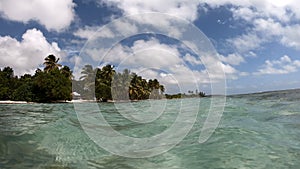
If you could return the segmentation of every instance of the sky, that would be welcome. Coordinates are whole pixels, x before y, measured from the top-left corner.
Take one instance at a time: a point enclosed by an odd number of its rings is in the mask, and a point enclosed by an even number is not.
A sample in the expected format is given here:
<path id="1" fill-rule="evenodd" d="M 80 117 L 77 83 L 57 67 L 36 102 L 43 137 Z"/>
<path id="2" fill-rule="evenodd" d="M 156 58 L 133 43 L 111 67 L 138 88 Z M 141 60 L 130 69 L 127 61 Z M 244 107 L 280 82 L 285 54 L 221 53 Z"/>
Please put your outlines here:
<path id="1" fill-rule="evenodd" d="M 220 88 L 224 88 L 227 94 L 235 94 L 287 89 L 300 88 L 300 7 L 297 0 L 186 0 L 68 0 L 0 0 L 0 68 L 7 66 L 12 67 L 18 76 L 28 73 L 33 74 L 37 68 L 43 68 L 42 64 L 46 56 L 53 54 L 60 58 L 60 63 L 72 68 L 76 77 L 80 76 L 80 68 L 86 64 L 100 67 L 106 64 L 113 64 L 119 72 L 126 68 L 146 78 L 157 78 L 166 88 L 167 93 L 186 92 L 191 89 L 211 93 L 224 92 Z"/>

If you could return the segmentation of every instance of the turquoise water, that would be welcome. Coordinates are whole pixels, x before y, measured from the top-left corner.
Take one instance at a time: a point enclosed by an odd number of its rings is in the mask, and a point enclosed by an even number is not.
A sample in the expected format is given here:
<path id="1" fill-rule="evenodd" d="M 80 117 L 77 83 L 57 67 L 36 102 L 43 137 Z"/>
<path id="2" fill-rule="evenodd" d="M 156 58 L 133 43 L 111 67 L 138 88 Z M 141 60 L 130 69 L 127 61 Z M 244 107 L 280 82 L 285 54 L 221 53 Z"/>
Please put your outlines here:
<path id="1" fill-rule="evenodd" d="M 300 89 L 292 91 L 286 91 L 236 96 L 227 97 L 226 107 L 219 125 L 209 140 L 202 144 L 198 143 L 199 136 L 208 111 L 210 98 L 194 99 L 186 99 L 192 104 L 200 102 L 199 114 L 192 129 L 184 139 L 172 149 L 163 154 L 153 157 L 136 159 L 117 156 L 106 151 L 93 142 L 82 129 L 75 112 L 73 104 L 34 104 L 0 105 L 0 169 L 13 168 L 85 168 L 130 169 L 147 168 L 151 169 L 170 168 L 174 169 L 227 168 L 300 168 Z M 181 100 L 160 100 L 167 106 L 161 117 L 154 121 L 146 124 L 140 124 L 124 119 L 116 110 L 113 103 L 99 103 L 102 113 L 109 123 L 119 132 L 132 137 L 149 137 L 160 133 L 172 126 L 178 113 Z M 147 112 L 145 108 L 149 107 L 149 101 L 131 103 L 122 103 L 122 108 L 129 104 L 140 112 Z"/>

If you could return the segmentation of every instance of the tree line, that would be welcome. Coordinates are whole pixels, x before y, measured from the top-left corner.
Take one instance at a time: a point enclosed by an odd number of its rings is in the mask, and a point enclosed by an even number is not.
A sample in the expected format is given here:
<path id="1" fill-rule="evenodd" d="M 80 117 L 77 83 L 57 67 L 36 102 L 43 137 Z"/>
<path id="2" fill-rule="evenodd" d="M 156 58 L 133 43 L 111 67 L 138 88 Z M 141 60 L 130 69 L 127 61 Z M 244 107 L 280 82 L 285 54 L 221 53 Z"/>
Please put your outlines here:
<path id="1" fill-rule="evenodd" d="M 25 74 L 20 77 L 14 75 L 14 70 L 10 67 L 6 67 L 0 70 L 0 100 L 26 101 L 29 102 L 53 102 L 71 100 L 72 98 L 72 72 L 68 66 L 63 66 L 58 63 L 59 59 L 57 59 L 54 55 L 50 55 L 45 58 L 44 66 L 45 66 L 43 70 L 39 69 L 36 70 L 34 75 Z"/>
<path id="2" fill-rule="evenodd" d="M 172 94 L 165 94 L 166 99 L 173 99 L 188 98 L 192 98 L 203 97 L 207 97 L 205 93 L 204 92 L 200 92 L 196 94 L 188 94 L 182 93 L 184 94 L 180 93 L 171 95 Z"/>
<path id="3" fill-rule="evenodd" d="M 164 85 L 161 85 L 157 79 L 153 79 L 147 80 L 127 69 L 122 72 L 116 72 L 113 65 L 107 65 L 101 68 L 94 68 L 90 65 L 85 65 L 82 70 L 80 79 L 76 81 L 73 77 L 72 72 L 68 66 L 63 66 L 57 62 L 59 62 L 59 58 L 57 58 L 53 55 L 50 55 L 45 58 L 43 70 L 39 69 L 36 70 L 34 75 L 25 74 L 20 77 L 14 75 L 13 68 L 7 67 L 0 69 L 0 100 L 8 100 L 34 102 L 59 102 L 68 100 L 72 100 L 72 81 L 73 83 L 73 91 L 74 91 L 81 95 L 81 99 L 92 99 L 96 98 L 97 101 L 120 100 L 132 100 L 155 99 L 161 99 L 165 90 Z"/>
<path id="4" fill-rule="evenodd" d="M 165 90 L 164 86 L 160 84 L 157 79 L 153 79 L 147 80 L 140 76 L 135 73 L 131 72 L 127 69 L 124 69 L 123 72 L 116 72 L 113 65 L 107 65 L 101 68 L 93 68 L 92 65 L 85 65 L 81 72 L 82 76 L 81 76 L 79 81 L 74 81 L 73 89 L 80 94 L 82 98 L 87 99 L 93 99 L 93 93 L 95 93 L 95 97 L 98 101 L 119 100 L 133 100 L 156 99 L 161 99 Z"/>
<path id="5" fill-rule="evenodd" d="M 111 100 L 119 101 L 153 99 L 160 99 L 165 98 L 170 99 L 196 97 L 206 97 L 205 93 L 201 92 L 191 95 L 181 94 L 181 93 L 172 95 L 164 94 L 166 88 L 156 79 L 150 79 L 148 80 L 125 68 L 122 72 L 117 72 L 114 66 L 109 64 L 100 68 L 95 68 L 91 65 L 86 65 L 82 68 L 80 80 L 75 80 L 69 67 L 59 64 L 59 58 L 57 58 L 53 55 L 48 55 L 43 62 L 44 68 L 43 70 L 38 68 L 34 75 L 26 74 L 19 77 L 14 75 L 14 70 L 10 67 L 6 67 L 0 70 L 0 100 L 26 101 L 29 102 L 60 102 L 74 99 L 73 98 L 72 91 L 78 93 L 81 99 L 88 100 L 95 100 L 105 102 Z"/>

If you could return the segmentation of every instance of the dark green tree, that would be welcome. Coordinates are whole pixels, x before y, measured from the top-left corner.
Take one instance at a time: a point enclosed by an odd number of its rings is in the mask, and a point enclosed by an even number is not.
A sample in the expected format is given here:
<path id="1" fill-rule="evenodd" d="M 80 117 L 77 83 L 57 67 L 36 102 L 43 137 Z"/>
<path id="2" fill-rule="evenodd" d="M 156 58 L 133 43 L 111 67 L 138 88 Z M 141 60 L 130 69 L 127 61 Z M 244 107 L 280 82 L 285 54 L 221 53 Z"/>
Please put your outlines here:
<path id="1" fill-rule="evenodd" d="M 34 90 L 34 96 L 35 94 L 33 101 L 38 102 L 58 102 L 62 101 L 71 100 L 72 98 L 71 91 L 72 93 L 72 80 L 71 82 L 72 73 L 69 67 L 65 66 L 60 70 L 61 65 L 59 63 L 58 65 L 59 58 L 57 58 L 53 55 L 50 55 L 45 58 L 44 66 L 45 65 L 44 71 L 42 71 L 38 69 L 37 70 L 33 78 L 32 87 L 33 92 Z"/>
<path id="2" fill-rule="evenodd" d="M 102 69 L 98 68 L 96 70 L 95 90 L 95 95 L 97 100 L 102 101 L 112 100 L 113 99 L 112 94 L 112 84 L 113 78 L 115 74 L 114 66 L 110 65 L 105 65 L 107 66 L 102 67 Z"/>
<path id="3" fill-rule="evenodd" d="M 63 74 L 57 69 L 55 69 L 49 72 L 42 72 L 38 73 L 34 79 L 33 84 L 33 89 L 35 93 L 35 97 L 36 96 L 34 101 L 39 102 L 53 102 L 70 100 L 72 99 L 71 92 L 72 92 L 71 85 L 71 80 Z"/>
<path id="4" fill-rule="evenodd" d="M 30 74 L 26 74 L 22 76 L 21 77 L 19 80 L 20 86 L 13 92 L 12 96 L 12 100 L 20 101 L 24 101 L 31 102 L 35 100 L 35 95 L 33 89 L 33 78 Z"/>
<path id="5" fill-rule="evenodd" d="M 44 65 L 45 65 L 44 71 L 48 72 L 53 70 L 56 69 L 58 69 L 63 65 L 59 64 L 58 65 L 59 58 L 56 58 L 54 55 L 50 54 L 52 55 L 48 55 L 45 59 Z"/>
<path id="6" fill-rule="evenodd" d="M 4 67 L 2 71 L 0 68 L 0 100 L 11 100 L 12 98 L 12 94 L 16 88 L 17 88 L 19 84 L 16 82 L 18 82 L 18 78 L 16 77 L 14 77 L 14 72 L 12 68 L 10 67 Z"/>

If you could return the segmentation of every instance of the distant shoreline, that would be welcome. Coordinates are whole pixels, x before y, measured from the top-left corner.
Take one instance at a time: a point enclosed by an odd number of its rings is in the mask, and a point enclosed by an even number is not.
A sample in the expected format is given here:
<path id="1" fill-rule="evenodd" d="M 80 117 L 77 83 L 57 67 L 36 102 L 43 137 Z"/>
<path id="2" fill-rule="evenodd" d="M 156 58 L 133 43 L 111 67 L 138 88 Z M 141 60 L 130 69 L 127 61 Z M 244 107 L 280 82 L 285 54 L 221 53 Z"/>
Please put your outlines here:
<path id="1" fill-rule="evenodd" d="M 137 102 L 141 100 L 107 100 L 106 102 L 102 102 L 94 100 L 79 100 L 63 101 L 46 102 L 33 102 L 19 101 L 15 101 L 7 100 L 1 101 L 0 99 L 0 104 L 46 104 L 44 103 L 49 104 L 54 104 L 58 103 L 56 104 L 63 103 L 89 103 L 93 102 L 102 103 L 122 103 Z M 163 100 L 161 99 L 156 99 L 159 100 Z M 180 98 L 183 99 L 185 98 Z"/>
<path id="2" fill-rule="evenodd" d="M 256 92 L 252 93 L 242 94 L 238 94 L 226 95 L 226 97 L 237 97 L 249 95 L 254 94 L 254 95 L 261 94 L 266 94 L 275 92 L 283 92 L 296 91 L 300 91 L 300 88 L 296 88 L 298 89 L 287 89 L 283 90 L 269 91 Z M 0 100 L 0 104 L 34 104 L 39 102 L 34 102 L 18 101 L 4 100 Z M 83 103 L 94 102 L 98 102 L 94 100 L 72 100 L 70 101 L 65 101 L 49 102 L 50 103 Z M 118 101 L 108 100 L 106 103 L 124 103 L 124 101 Z M 205 97 L 211 97 L 216 96 L 214 97 L 221 96 L 223 95 L 208 95 Z M 131 100 L 133 101 L 128 101 L 131 102 L 137 102 L 137 100 Z M 184 98 L 178 98 L 181 99 L 186 99 Z M 104 103 L 106 102 L 102 102 Z"/>
<path id="3" fill-rule="evenodd" d="M 36 102 L 32 102 L 20 101 L 4 100 L 0 100 L 0 104 L 44 104 L 44 102 L 40 102 L 42 103 Z M 46 103 L 52 104 L 59 103 L 83 103 L 98 102 L 95 100 L 73 100 L 69 101 L 61 101 L 49 102 L 45 102 Z M 109 100 L 106 102 L 102 102 L 105 103 L 120 103 L 133 102 L 137 102 L 137 100 L 125 101 L 119 101 Z"/>
<path id="4" fill-rule="evenodd" d="M 295 88 L 291 89 L 287 89 L 275 90 L 266 91 L 252 92 L 248 93 L 234 94 L 226 95 L 229 97 L 239 96 L 250 95 L 265 94 L 272 93 L 281 92 L 285 92 L 296 91 L 300 90 L 300 88 Z"/>
<path id="5" fill-rule="evenodd" d="M 3 100 L 5 101 L 0 101 L 0 104 L 26 104 L 31 103 L 33 102 L 19 101 L 15 101 L 7 100 Z"/>
<path id="6" fill-rule="evenodd" d="M 20 101 L 4 100 L 0 100 L 0 104 L 39 104 L 39 102 L 32 102 Z M 51 103 L 49 104 L 54 103 L 52 104 L 59 103 L 79 103 L 92 102 L 96 102 L 93 100 L 73 100 L 69 101 L 62 101 L 48 102 L 44 102 L 46 103 Z M 43 102 L 41 102 L 41 104 L 45 103 Z"/>

